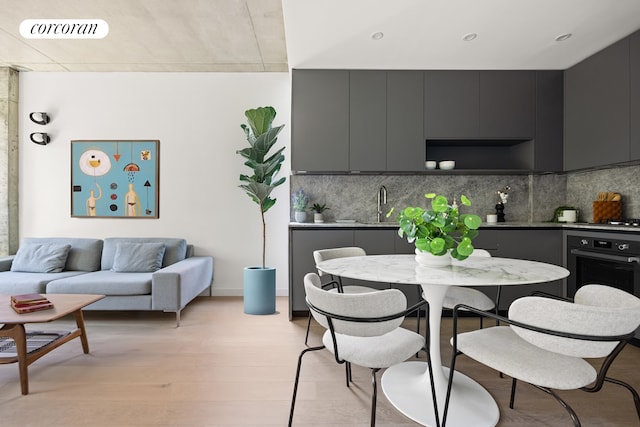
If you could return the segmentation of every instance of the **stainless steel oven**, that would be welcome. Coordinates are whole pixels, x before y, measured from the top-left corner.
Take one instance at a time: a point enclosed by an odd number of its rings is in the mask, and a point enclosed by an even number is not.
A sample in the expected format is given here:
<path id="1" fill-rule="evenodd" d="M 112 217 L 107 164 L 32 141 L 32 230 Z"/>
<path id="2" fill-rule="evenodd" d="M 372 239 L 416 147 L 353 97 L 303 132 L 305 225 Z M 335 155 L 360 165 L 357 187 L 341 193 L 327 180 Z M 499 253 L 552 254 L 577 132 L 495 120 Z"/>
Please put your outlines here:
<path id="1" fill-rule="evenodd" d="M 617 233 L 569 232 L 567 236 L 567 267 L 571 273 L 567 280 L 567 296 L 573 297 L 577 289 L 586 284 L 602 284 L 621 289 L 640 297 L 640 233 Z M 639 344 L 640 332 L 637 332 L 634 344 Z"/>

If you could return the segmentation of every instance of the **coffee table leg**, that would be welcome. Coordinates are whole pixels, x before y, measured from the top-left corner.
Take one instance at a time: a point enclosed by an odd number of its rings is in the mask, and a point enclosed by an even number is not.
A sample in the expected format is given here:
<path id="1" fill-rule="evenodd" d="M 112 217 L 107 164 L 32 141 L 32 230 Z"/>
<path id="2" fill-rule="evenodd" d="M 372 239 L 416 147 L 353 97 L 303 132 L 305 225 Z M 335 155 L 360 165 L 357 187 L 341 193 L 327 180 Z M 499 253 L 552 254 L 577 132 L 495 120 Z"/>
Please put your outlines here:
<path id="1" fill-rule="evenodd" d="M 5 336 L 11 337 L 15 341 L 18 363 L 19 374 L 21 386 L 21 391 L 23 395 L 27 395 L 29 391 L 28 380 L 28 373 L 27 352 L 25 328 L 23 324 L 15 324 L 13 325 L 5 325 L 2 332 L 6 332 Z"/>
<path id="2" fill-rule="evenodd" d="M 80 332 L 80 337 L 84 353 L 87 354 L 89 353 L 89 346 L 85 326 L 82 312 L 81 308 L 73 313 L 75 318 L 77 327 Z"/>

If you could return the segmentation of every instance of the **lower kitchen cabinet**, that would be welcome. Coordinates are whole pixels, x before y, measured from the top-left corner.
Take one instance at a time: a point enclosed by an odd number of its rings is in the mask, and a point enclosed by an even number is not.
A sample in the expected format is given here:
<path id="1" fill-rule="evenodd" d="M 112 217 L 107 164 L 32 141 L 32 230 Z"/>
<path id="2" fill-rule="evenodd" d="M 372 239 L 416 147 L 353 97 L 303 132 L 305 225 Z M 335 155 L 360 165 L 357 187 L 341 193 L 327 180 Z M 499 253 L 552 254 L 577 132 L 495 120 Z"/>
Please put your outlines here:
<path id="1" fill-rule="evenodd" d="M 400 254 L 413 254 L 414 246 L 398 236 L 396 227 L 355 228 L 330 228 L 323 226 L 318 228 L 304 227 L 290 227 L 289 235 L 289 317 L 307 316 L 308 310 L 305 301 L 303 279 L 305 274 L 316 271 L 313 255 L 313 250 L 350 246 L 360 246 L 370 255 L 395 253 Z M 474 241 L 474 246 L 488 250 L 493 256 L 525 259 L 563 265 L 563 234 L 561 229 L 523 228 L 481 229 L 479 236 Z M 563 295 L 563 284 L 561 280 L 556 282 L 519 286 L 503 286 L 500 306 L 500 310 L 506 310 L 513 300 L 522 296 L 528 295 L 535 291 L 543 291 L 559 295 Z M 418 301 L 419 287 L 403 286 L 394 286 L 403 291 L 407 297 L 409 306 Z M 389 284 L 358 281 L 359 284 L 383 289 L 389 287 Z M 493 298 L 496 288 L 483 286 L 480 290 Z"/>

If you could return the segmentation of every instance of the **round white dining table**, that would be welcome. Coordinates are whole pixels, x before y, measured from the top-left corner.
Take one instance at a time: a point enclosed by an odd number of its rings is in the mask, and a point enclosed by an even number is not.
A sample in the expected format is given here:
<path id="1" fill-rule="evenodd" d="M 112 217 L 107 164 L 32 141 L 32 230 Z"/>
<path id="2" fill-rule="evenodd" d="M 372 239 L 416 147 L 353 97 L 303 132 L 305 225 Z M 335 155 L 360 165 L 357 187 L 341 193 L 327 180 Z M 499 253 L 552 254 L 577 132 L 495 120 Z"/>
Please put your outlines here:
<path id="1" fill-rule="evenodd" d="M 429 329 L 431 338 L 430 347 L 430 356 L 433 366 L 433 376 L 441 421 L 447 387 L 449 369 L 443 366 L 441 361 L 440 334 L 442 306 L 448 286 L 496 286 L 533 284 L 553 281 L 569 276 L 569 270 L 556 265 L 526 260 L 494 257 L 470 257 L 463 261 L 453 260 L 450 266 L 433 268 L 420 265 L 415 261 L 414 255 L 371 255 L 356 257 L 338 258 L 321 262 L 316 266 L 320 270 L 331 275 L 363 280 L 404 285 L 421 285 L 424 297 L 429 302 Z M 387 399 L 404 415 L 420 424 L 427 426 L 437 426 L 426 361 L 408 361 L 386 369 L 382 377 L 382 388 Z M 496 402 L 486 389 L 469 377 L 456 371 L 453 380 L 452 391 L 446 426 L 451 427 L 476 427 L 495 426 L 499 419 L 499 410 Z"/>

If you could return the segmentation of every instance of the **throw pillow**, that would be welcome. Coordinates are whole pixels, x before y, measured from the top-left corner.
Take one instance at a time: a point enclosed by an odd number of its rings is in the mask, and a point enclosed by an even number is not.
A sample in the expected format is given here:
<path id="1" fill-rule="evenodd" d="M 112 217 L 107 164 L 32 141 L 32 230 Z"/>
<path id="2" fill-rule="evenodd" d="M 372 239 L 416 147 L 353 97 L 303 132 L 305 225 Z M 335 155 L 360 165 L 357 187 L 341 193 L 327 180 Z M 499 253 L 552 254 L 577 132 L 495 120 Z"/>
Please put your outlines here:
<path id="1" fill-rule="evenodd" d="M 165 251 L 165 243 L 142 243 L 122 242 L 117 244 L 113 264 L 112 271 L 117 272 L 153 272 L 159 270 L 162 266 L 162 262 Z"/>
<path id="2" fill-rule="evenodd" d="M 63 271 L 72 245 L 66 244 L 44 243 L 24 243 L 18 250 L 13 260 L 11 267 L 11 271 L 18 272 L 47 273 L 54 273 Z"/>

